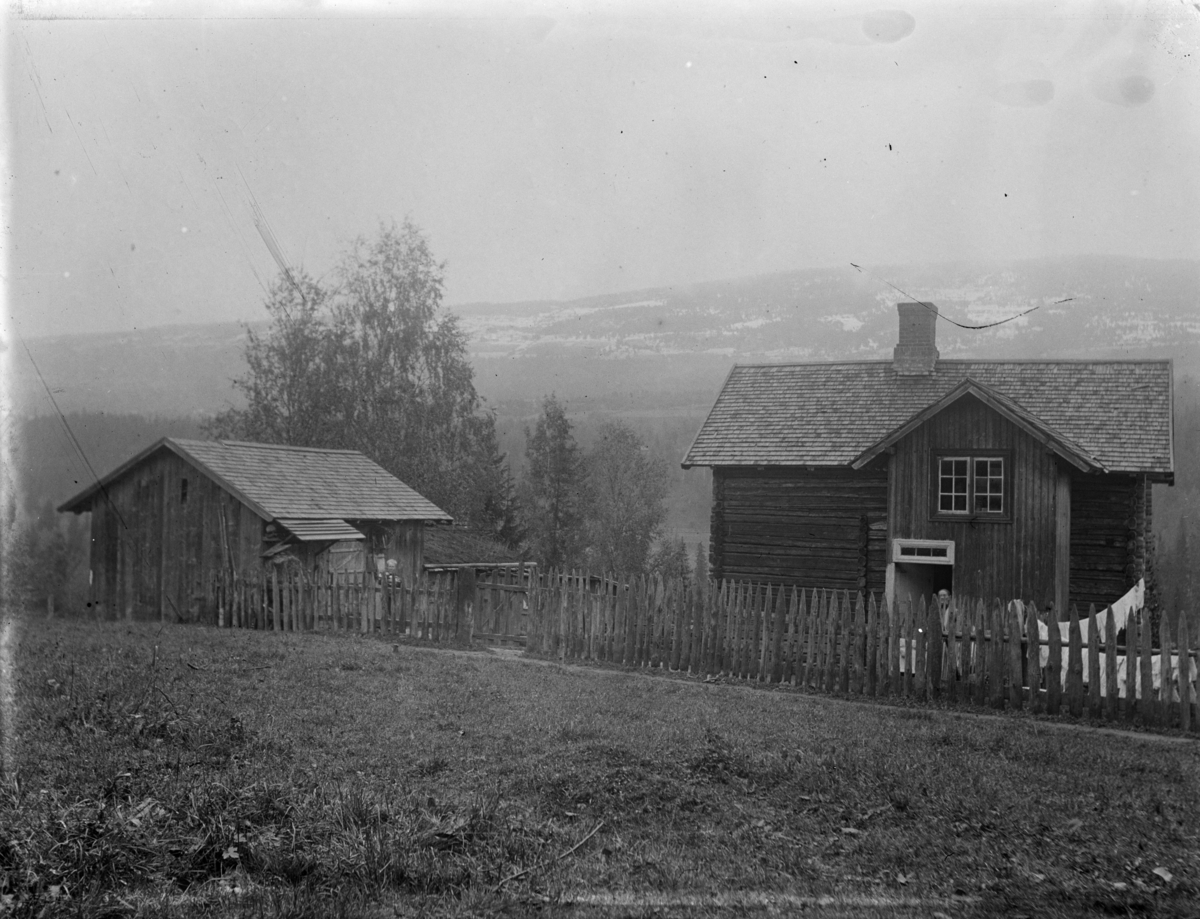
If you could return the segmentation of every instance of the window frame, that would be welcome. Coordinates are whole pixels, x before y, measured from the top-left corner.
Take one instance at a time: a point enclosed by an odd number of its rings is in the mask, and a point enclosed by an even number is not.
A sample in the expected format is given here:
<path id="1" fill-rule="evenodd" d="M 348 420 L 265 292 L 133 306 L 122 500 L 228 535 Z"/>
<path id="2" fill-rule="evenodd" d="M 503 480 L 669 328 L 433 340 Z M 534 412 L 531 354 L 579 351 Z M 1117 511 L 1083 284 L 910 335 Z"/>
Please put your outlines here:
<path id="1" fill-rule="evenodd" d="M 930 519 L 951 522 L 1012 522 L 1012 450 L 964 449 L 943 448 L 931 450 L 930 471 L 931 494 L 930 499 Z M 943 460 L 962 459 L 967 461 L 967 488 L 966 495 L 967 511 L 942 511 L 941 506 L 941 464 Z M 980 511 L 975 509 L 976 481 L 974 462 L 984 459 L 1002 461 L 1002 470 L 1000 478 L 1002 511 Z"/>

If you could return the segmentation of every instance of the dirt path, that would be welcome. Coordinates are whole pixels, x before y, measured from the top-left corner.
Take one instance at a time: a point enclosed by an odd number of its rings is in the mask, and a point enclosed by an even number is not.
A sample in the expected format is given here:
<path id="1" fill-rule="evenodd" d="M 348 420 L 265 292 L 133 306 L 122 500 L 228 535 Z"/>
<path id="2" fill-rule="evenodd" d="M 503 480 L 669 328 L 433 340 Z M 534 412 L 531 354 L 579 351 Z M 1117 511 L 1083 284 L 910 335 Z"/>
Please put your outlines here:
<path id="1" fill-rule="evenodd" d="M 754 692 L 778 699 L 783 703 L 820 706 L 891 707 L 912 711 L 914 706 L 862 699 L 846 699 L 802 692 L 786 687 L 729 682 L 722 679 L 710 682 L 676 673 L 650 672 L 629 669 L 554 661 L 526 656 L 521 648 L 506 647 L 475 651 L 458 651 L 448 652 L 478 657 L 488 657 L 530 665 L 557 667 L 601 675 L 638 677 L 649 680 L 674 680 L 687 683 L 705 691 L 725 691 Z M 1130 741 L 1174 745 L 1200 745 L 1200 736 L 1154 733 L 1118 727 L 1054 720 L 1046 716 L 1035 716 L 1025 712 L 998 712 L 918 706 L 917 710 L 928 712 L 933 720 L 975 720 L 1010 721 L 1028 725 L 1035 734 L 1042 732 L 1068 732 L 1115 737 Z"/>

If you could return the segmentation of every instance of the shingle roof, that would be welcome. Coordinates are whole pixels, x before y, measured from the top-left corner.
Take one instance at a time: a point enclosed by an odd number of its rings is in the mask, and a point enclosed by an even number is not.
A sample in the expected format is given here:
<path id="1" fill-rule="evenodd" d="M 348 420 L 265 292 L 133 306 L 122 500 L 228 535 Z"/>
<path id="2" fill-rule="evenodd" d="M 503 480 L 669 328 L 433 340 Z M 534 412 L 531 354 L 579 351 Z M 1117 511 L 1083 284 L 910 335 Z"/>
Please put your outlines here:
<path id="1" fill-rule="evenodd" d="M 497 541 L 476 530 L 460 526 L 426 528 L 424 537 L 423 558 L 425 567 L 480 566 L 506 564 L 514 564 L 520 561 L 520 555 Z"/>
<path id="2" fill-rule="evenodd" d="M 890 361 L 735 366 L 686 457 L 683 466 L 845 465 L 969 379 L 1004 397 L 1113 472 L 1145 472 L 1169 477 L 1173 470 L 1172 417 L 1172 367 L 1170 361 L 984 361 L 940 360 L 930 376 L 897 376 Z"/>
<path id="3" fill-rule="evenodd" d="M 229 441 L 204 441 L 164 438 L 100 480 L 105 486 L 163 447 L 192 462 L 266 519 L 419 520 L 450 521 L 450 516 L 358 451 L 330 450 Z M 101 487 L 99 482 L 64 504 L 59 510 L 84 509 Z"/>
<path id="4" fill-rule="evenodd" d="M 302 542 L 314 541 L 321 542 L 327 541 L 364 540 L 366 535 L 343 521 L 335 518 L 306 519 L 286 518 L 278 518 L 278 522 L 298 540 Z"/>

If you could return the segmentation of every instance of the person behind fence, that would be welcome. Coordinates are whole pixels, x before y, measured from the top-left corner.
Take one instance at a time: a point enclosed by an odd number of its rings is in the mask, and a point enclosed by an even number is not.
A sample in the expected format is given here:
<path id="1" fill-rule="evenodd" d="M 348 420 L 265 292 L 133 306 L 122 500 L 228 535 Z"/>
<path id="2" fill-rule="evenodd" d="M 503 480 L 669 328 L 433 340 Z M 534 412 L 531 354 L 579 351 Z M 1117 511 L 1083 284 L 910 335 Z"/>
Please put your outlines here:
<path id="1" fill-rule="evenodd" d="M 951 607 L 952 597 L 950 592 L 947 588 L 943 588 L 937 592 L 936 597 L 941 618 L 943 634 L 945 634 L 949 627 L 950 605 Z"/>

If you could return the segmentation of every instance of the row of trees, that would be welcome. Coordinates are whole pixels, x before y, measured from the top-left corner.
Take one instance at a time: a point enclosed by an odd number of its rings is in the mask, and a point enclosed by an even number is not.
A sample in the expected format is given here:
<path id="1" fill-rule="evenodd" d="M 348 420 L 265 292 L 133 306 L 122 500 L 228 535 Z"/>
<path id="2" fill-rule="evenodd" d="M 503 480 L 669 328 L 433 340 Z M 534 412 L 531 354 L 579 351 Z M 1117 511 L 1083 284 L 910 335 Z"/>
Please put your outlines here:
<path id="1" fill-rule="evenodd" d="M 582 567 L 597 571 L 632 573 L 656 570 L 673 577 L 692 573 L 686 546 L 680 538 L 663 539 L 669 477 L 661 458 L 654 457 L 632 429 L 618 421 L 607 421 L 600 427 L 594 447 L 585 454 L 577 444 L 564 406 L 552 395 L 545 399 L 534 429 L 526 429 L 526 468 L 518 494 L 529 552 L 541 565 L 557 568 Z"/>
<path id="2" fill-rule="evenodd" d="M 215 437 L 361 451 L 454 516 L 547 566 L 588 566 L 598 570 L 638 573 L 653 567 L 690 570 L 686 548 L 677 540 L 662 542 L 668 484 L 666 468 L 627 426 L 615 421 L 604 424 L 594 447 L 585 454 L 576 443 L 565 410 L 554 396 L 547 397 L 534 429 L 526 431 L 526 471 L 518 484 L 498 447 L 495 417 L 476 392 L 465 336 L 456 317 L 443 309 L 444 265 L 434 259 L 424 234 L 408 220 L 402 226 L 382 225 L 376 238 L 355 240 L 326 281 L 285 266 L 266 297 L 272 325 L 263 335 L 247 329 L 246 374 L 234 382 L 246 404 L 217 415 L 207 432 Z"/>

